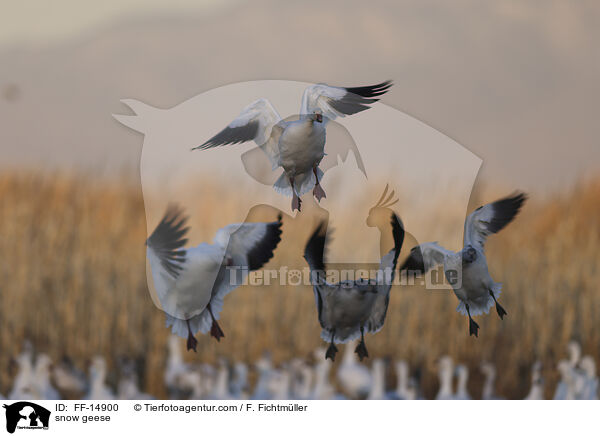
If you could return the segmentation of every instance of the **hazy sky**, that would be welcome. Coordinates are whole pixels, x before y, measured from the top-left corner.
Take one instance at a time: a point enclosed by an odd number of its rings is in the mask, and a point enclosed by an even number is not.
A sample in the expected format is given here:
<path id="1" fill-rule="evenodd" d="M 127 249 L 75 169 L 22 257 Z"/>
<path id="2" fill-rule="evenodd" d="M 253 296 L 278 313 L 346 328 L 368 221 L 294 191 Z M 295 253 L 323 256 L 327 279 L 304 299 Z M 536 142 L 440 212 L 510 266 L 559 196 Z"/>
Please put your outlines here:
<path id="1" fill-rule="evenodd" d="M 220 8 L 229 7 L 243 0 L 107 0 L 100 1 L 82 0 L 56 0 L 52 1 L 36 0 L 21 0 L 19 1 L 5 1 L 2 5 L 2 13 L 3 19 L 0 19 L 0 45 L 7 45 L 25 43 L 55 43 L 68 38 L 76 38 L 82 34 L 96 31 L 104 26 L 109 26 L 116 21 L 138 16 L 148 15 L 209 12 Z"/>
<path id="2" fill-rule="evenodd" d="M 555 189 L 574 184 L 584 176 L 597 175 L 600 168 L 598 105 L 600 98 L 600 62 L 597 45 L 600 40 L 600 3 L 596 1 L 496 1 L 460 0 L 449 2 L 428 0 L 396 1 L 316 1 L 288 2 L 271 0 L 243 1 L 173 1 L 138 0 L 95 2 L 68 0 L 48 1 L 4 2 L 0 23 L 0 137 L 3 165 L 121 168 L 139 164 L 142 138 L 113 121 L 111 113 L 128 113 L 118 100 L 133 97 L 159 108 L 171 108 L 215 87 L 251 80 L 278 79 L 356 86 L 391 79 L 396 83 L 382 101 L 447 135 L 483 159 L 480 179 L 510 189 Z"/>

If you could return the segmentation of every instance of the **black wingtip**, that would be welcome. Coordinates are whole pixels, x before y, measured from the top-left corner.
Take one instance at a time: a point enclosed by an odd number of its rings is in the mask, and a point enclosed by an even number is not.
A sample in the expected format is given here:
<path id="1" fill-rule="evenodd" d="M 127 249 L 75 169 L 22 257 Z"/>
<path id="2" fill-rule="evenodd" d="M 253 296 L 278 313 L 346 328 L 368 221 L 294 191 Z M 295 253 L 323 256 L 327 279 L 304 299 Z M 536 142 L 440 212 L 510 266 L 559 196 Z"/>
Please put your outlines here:
<path id="1" fill-rule="evenodd" d="M 519 212 L 525 202 L 528 198 L 527 194 L 523 192 L 517 192 L 505 198 L 498 200 L 493 203 L 494 217 L 488 225 L 489 232 L 497 233 L 513 220 Z"/>
<path id="2" fill-rule="evenodd" d="M 347 91 L 365 98 L 370 98 L 379 96 L 387 93 L 390 87 L 393 86 L 393 82 L 391 80 L 387 80 L 378 84 L 359 87 L 355 87 L 345 88 Z"/>
<path id="3" fill-rule="evenodd" d="M 395 265 L 401 250 L 405 236 L 405 232 L 403 223 L 401 219 L 392 211 L 391 217 L 391 221 L 392 231 L 394 242 L 394 251 L 395 249 L 394 257 L 395 257 L 394 261 L 394 265 Z"/>
<path id="4" fill-rule="evenodd" d="M 278 220 L 270 223 L 266 224 L 267 228 L 264 236 L 261 241 L 256 244 L 247 254 L 249 265 L 248 263 L 249 270 L 253 271 L 259 269 L 265 264 L 274 256 L 274 252 L 280 241 L 281 241 L 282 228 L 281 214 L 278 215 Z"/>
<path id="5" fill-rule="evenodd" d="M 414 272 L 425 273 L 425 267 L 423 255 L 421 248 L 417 245 L 411 249 L 411 251 L 408 257 L 405 261 L 400 268 L 400 272 L 406 270 L 406 271 L 414 273 Z"/>
<path id="6" fill-rule="evenodd" d="M 183 248 L 188 241 L 185 237 L 190 228 L 186 226 L 188 217 L 184 215 L 183 209 L 177 205 L 173 204 L 169 204 L 163 217 L 151 235 L 146 241 L 146 245 L 150 247 L 157 255 L 160 258 L 161 264 L 172 277 L 177 278 L 179 273 L 183 269 L 182 265 L 185 261 L 186 252 Z"/>
<path id="7" fill-rule="evenodd" d="M 324 270 L 324 255 L 326 240 L 326 230 L 327 224 L 325 221 L 321 221 L 308 240 L 305 247 L 304 256 L 303 256 L 313 270 Z"/>

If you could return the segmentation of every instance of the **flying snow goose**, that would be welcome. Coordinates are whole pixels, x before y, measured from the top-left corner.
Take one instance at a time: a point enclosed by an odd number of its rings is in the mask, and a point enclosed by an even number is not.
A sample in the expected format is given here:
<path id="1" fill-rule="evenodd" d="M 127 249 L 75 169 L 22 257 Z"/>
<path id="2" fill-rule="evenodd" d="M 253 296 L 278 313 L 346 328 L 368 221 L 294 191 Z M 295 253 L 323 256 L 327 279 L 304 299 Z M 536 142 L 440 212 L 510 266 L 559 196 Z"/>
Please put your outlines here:
<path id="1" fill-rule="evenodd" d="M 369 394 L 372 383 L 371 371 L 357 360 L 354 351 L 359 342 L 356 339 L 345 345 L 342 361 L 336 373 L 336 377 L 341 386 L 350 398 L 357 399 L 365 398 Z"/>
<path id="2" fill-rule="evenodd" d="M 365 344 L 364 337 L 365 330 L 373 334 L 377 332 L 383 327 L 389 301 L 389 295 L 395 272 L 397 260 L 404 238 L 404 231 L 402 223 L 395 213 L 392 213 L 391 222 L 394 246 L 381 260 L 377 280 L 358 279 L 354 281 L 348 280 L 337 283 L 328 283 L 325 278 L 324 252 L 326 243 L 325 230 L 325 222 L 320 224 L 309 239 L 306 246 L 304 256 L 311 270 L 311 277 L 317 308 L 319 322 L 322 328 L 321 338 L 330 343 L 325 356 L 333 361 L 338 350 L 334 343 L 344 343 L 360 337 L 360 341 L 355 350 L 361 360 L 369 355 Z"/>
<path id="3" fill-rule="evenodd" d="M 185 236 L 189 228 L 185 227 L 187 219 L 177 207 L 170 206 L 162 219 L 147 241 L 147 253 L 157 294 L 165 312 L 167 327 L 171 327 L 174 334 L 187 339 L 187 349 L 196 351 L 197 341 L 194 335 L 199 331 L 204 334 L 208 332 L 218 340 L 225 336 L 217 321 L 223 306 L 223 300 L 226 295 L 242 284 L 249 271 L 259 269 L 273 256 L 273 252 L 281 239 L 281 214 L 277 221 L 269 223 L 253 223 L 231 224 L 217 231 L 212 244 L 203 243 L 195 247 L 183 248 L 187 241 Z M 236 274 L 233 281 L 231 274 Z"/>
<path id="4" fill-rule="evenodd" d="M 435 242 L 425 243 L 414 247 L 400 270 L 414 271 L 424 273 L 439 264 L 443 264 L 445 275 L 448 280 L 460 302 L 457 308 L 458 312 L 469 317 L 469 333 L 477 337 L 479 326 L 471 317 L 487 312 L 495 304 L 497 312 L 501 319 L 507 314 L 497 300 L 501 291 L 501 283 L 494 282 L 489 273 L 487 262 L 484 252 L 484 246 L 488 236 L 501 230 L 514 219 L 527 197 L 522 193 L 518 193 L 512 196 L 504 198 L 478 208 L 467 217 L 464 227 L 464 248 L 458 252 L 453 252 L 442 247 Z"/>
<path id="5" fill-rule="evenodd" d="M 219 146 L 254 141 L 268 157 L 274 170 L 279 167 L 283 167 L 283 173 L 274 184 L 275 190 L 284 195 L 292 197 L 292 211 L 301 208 L 301 196 L 313 187 L 313 194 L 318 201 L 325 197 L 325 193 L 320 184 L 323 173 L 318 166 L 325 155 L 326 127 L 329 120 L 354 114 L 365 110 L 378 100 L 378 96 L 384 95 L 393 84 L 389 81 L 374 85 L 348 88 L 331 86 L 324 84 L 317 84 L 307 87 L 303 94 L 299 120 L 284 121 L 268 100 L 262 98 L 248 105 L 227 127 L 204 143 L 194 148 L 203 150 Z"/>

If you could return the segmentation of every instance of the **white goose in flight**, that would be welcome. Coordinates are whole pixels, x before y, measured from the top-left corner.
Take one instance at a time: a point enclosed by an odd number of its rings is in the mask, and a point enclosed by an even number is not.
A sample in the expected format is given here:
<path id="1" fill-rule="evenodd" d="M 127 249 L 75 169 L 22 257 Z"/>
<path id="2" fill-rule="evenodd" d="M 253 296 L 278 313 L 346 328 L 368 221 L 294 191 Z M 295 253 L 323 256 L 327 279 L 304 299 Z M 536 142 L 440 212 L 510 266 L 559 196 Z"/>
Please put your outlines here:
<path id="1" fill-rule="evenodd" d="M 319 225 L 310 238 L 305 248 L 304 256 L 311 270 L 311 277 L 317 308 L 319 322 L 322 328 L 321 338 L 330 343 L 325 356 L 334 362 L 337 351 L 336 343 L 344 343 L 360 337 L 360 341 L 354 350 L 361 360 L 369 355 L 364 340 L 365 331 L 374 334 L 382 328 L 385 320 L 389 300 L 389 296 L 395 272 L 397 260 L 404 238 L 404 228 L 396 214 L 392 212 L 391 223 L 394 246 L 381 260 L 377 280 L 360 279 L 355 281 L 348 280 L 337 283 L 327 283 L 326 278 L 324 256 L 326 242 L 324 221 Z"/>
<path id="2" fill-rule="evenodd" d="M 318 201 L 325 197 L 325 193 L 320 184 L 323 173 L 318 166 L 325 155 L 326 127 L 329 120 L 354 114 L 369 109 L 369 105 L 378 101 L 377 97 L 385 94 L 392 85 L 390 80 L 376 85 L 348 88 L 317 84 L 307 87 L 303 94 L 299 119 L 292 121 L 284 121 L 267 99 L 262 98 L 250 104 L 223 130 L 204 143 L 194 148 L 203 150 L 224 145 L 241 143 L 253 140 L 269 158 L 273 170 L 281 166 L 284 171 L 274 185 L 276 191 L 287 196 L 292 196 L 292 211 L 296 210 L 300 211 L 301 205 L 300 197 L 313 187 L 313 194 Z"/>
<path id="3" fill-rule="evenodd" d="M 167 327 L 171 327 L 174 334 L 187 339 L 187 349 L 196 351 L 197 341 L 193 335 L 199 331 L 204 334 L 208 332 L 218 340 L 225 335 L 217 322 L 223 306 L 223 298 L 230 292 L 242 284 L 249 271 L 257 270 L 273 257 L 273 252 L 281 239 L 281 214 L 276 222 L 231 224 L 217 231 L 212 245 L 205 242 L 195 247 L 183 248 L 187 241 L 185 236 L 189 228 L 185 227 L 187 219 L 177 207 L 170 206 L 162 219 L 147 241 L 147 253 L 157 294 L 167 318 Z"/>
<path id="4" fill-rule="evenodd" d="M 400 270 L 424 273 L 439 264 L 443 265 L 445 274 L 456 295 L 460 301 L 456 311 L 469 317 L 469 333 L 477 337 L 479 326 L 471 317 L 487 312 L 495 304 L 497 312 L 501 319 L 507 313 L 497 300 L 501 291 L 501 283 L 496 283 L 490 276 L 484 250 L 484 245 L 488 236 L 498 232 L 514 219 L 527 197 L 522 193 L 518 193 L 512 196 L 502 199 L 478 208 L 467 217 L 464 227 L 464 248 L 456 253 L 442 247 L 435 242 L 425 243 L 414 247 Z"/>

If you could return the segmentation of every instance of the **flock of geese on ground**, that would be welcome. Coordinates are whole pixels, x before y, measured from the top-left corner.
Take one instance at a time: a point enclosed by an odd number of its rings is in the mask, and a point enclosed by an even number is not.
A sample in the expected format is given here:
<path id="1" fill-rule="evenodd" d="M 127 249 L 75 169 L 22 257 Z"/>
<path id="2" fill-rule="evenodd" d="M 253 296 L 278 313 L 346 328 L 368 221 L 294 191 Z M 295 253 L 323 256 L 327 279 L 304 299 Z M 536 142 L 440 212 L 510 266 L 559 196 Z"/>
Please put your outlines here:
<path id="1" fill-rule="evenodd" d="M 406 361 L 400 360 L 393 363 L 388 359 L 374 358 L 370 367 L 360 362 L 353 351 L 356 340 L 344 348 L 343 356 L 335 372 L 330 361 L 322 358 L 327 351 L 322 348 L 315 350 L 313 359 L 307 360 L 296 358 L 275 367 L 267 353 L 251 365 L 241 362 L 230 364 L 221 358 L 216 365 L 185 362 L 179 342 L 175 336 L 169 338 L 164 382 L 170 399 L 209 400 L 233 400 L 237 399 L 272 400 L 390 399 L 405 400 L 424 399 L 421 389 L 419 367 L 412 371 Z M 25 400 L 87 399 L 92 400 L 150 400 L 154 398 L 139 389 L 139 377 L 134 363 L 123 359 L 118 366 L 119 378 L 115 390 L 107 381 L 107 366 L 104 358 L 97 356 L 92 359 L 87 375 L 66 358 L 55 366 L 46 354 L 39 353 L 34 357 L 34 350 L 27 342 L 16 361 L 18 368 L 8 399 Z M 581 346 L 573 340 L 568 345 L 568 359 L 561 360 L 557 366 L 561 378 L 554 392 L 553 400 L 598 400 L 598 380 L 594 358 L 581 355 Z M 464 364 L 455 365 L 451 357 L 444 356 L 437 360 L 439 390 L 434 398 L 438 400 L 465 400 L 472 399 L 467 387 L 469 370 Z M 503 400 L 495 392 L 496 370 L 493 364 L 484 361 L 478 370 L 485 376 L 481 400 Z M 532 365 L 530 390 L 525 400 L 544 400 L 545 387 L 541 363 L 537 361 Z M 390 386 L 390 369 L 395 373 L 395 386 Z M 255 371 L 255 382 L 251 385 L 250 371 Z"/>

